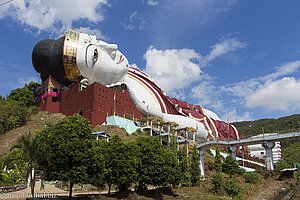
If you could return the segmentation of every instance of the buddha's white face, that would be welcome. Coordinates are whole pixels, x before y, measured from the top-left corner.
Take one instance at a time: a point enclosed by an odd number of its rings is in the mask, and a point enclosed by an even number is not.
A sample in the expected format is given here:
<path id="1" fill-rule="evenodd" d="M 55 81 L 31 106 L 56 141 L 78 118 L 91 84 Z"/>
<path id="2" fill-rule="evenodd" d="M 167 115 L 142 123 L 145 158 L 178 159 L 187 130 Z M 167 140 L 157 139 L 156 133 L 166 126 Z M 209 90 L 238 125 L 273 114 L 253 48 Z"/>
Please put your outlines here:
<path id="1" fill-rule="evenodd" d="M 99 83 L 103 85 L 108 85 L 119 82 L 122 82 L 125 75 L 126 75 L 129 66 L 127 58 L 118 50 L 118 46 L 115 44 L 109 44 L 105 42 L 96 39 L 96 37 L 88 35 L 89 34 L 80 33 L 77 49 L 77 53 L 76 62 L 81 75 L 89 80 L 90 84 L 95 82 Z"/>

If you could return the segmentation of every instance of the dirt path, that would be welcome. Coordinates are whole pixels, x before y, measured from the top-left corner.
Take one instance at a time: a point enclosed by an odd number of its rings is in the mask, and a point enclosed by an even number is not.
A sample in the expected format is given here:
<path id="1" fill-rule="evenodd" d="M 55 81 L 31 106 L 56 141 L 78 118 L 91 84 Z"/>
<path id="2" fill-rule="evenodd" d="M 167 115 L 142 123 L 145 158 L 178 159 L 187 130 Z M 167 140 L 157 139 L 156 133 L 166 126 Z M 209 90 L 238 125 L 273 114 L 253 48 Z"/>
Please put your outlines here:
<path id="1" fill-rule="evenodd" d="M 58 188 L 54 186 L 48 185 L 42 190 L 40 190 L 40 186 L 35 186 L 35 195 L 41 197 L 55 198 L 58 196 L 67 196 L 69 195 L 69 191 L 66 191 Z M 5 193 L 0 194 L 0 199 L 11 199 L 22 200 L 26 200 L 26 197 L 30 197 L 29 196 L 31 193 L 30 187 L 25 189 L 13 192 Z M 89 191 L 85 192 L 79 191 L 81 192 L 74 191 L 72 196 L 74 196 L 80 194 L 98 194 L 102 193 L 106 195 L 107 191 L 102 192 L 96 191 Z"/>
<path id="2" fill-rule="evenodd" d="M 278 199 L 280 193 L 286 191 L 290 186 L 290 182 L 286 181 L 267 181 L 267 180 L 265 181 L 267 185 L 265 186 L 263 186 L 262 190 L 252 199 L 254 200 L 274 200 Z M 284 188 L 286 189 L 283 189 Z"/>

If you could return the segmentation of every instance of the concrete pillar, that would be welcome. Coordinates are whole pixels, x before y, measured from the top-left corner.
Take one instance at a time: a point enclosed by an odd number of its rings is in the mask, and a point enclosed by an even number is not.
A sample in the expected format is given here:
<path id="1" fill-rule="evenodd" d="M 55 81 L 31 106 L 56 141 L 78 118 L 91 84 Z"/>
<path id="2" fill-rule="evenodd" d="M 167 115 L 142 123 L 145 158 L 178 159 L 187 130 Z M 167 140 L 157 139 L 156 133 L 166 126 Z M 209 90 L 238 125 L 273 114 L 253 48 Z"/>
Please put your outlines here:
<path id="1" fill-rule="evenodd" d="M 159 136 L 160 143 L 162 144 L 161 130 L 160 122 L 158 122 Z"/>
<path id="2" fill-rule="evenodd" d="M 188 144 L 189 144 L 186 139 L 186 146 L 187 154 L 187 159 L 188 157 L 189 151 Z"/>
<path id="3" fill-rule="evenodd" d="M 177 131 L 176 129 L 175 134 L 177 146 L 178 153 L 179 152 L 179 148 L 178 135 Z"/>
<path id="4" fill-rule="evenodd" d="M 153 136 L 153 123 L 151 119 L 150 124 L 151 128 L 150 131 L 150 135 Z"/>
<path id="5" fill-rule="evenodd" d="M 178 163 L 179 161 L 179 152 L 180 148 L 178 140 L 178 135 L 177 130 L 175 130 L 175 134 L 177 147 L 177 151 Z"/>
<path id="6" fill-rule="evenodd" d="M 170 124 L 168 122 L 168 146 L 170 146 Z"/>
<path id="7" fill-rule="evenodd" d="M 196 132 L 193 132 L 193 141 L 196 142 Z"/>
<path id="8" fill-rule="evenodd" d="M 187 128 L 185 130 L 185 135 L 186 141 L 188 139 L 188 135 Z"/>
<path id="9" fill-rule="evenodd" d="M 265 149 L 266 161 L 267 170 L 274 170 L 274 166 L 273 157 L 272 149 L 274 148 L 275 144 L 274 142 L 263 142 L 262 145 Z"/>
<path id="10" fill-rule="evenodd" d="M 206 149 L 200 149 L 202 150 L 198 150 L 199 158 L 200 165 L 199 166 L 201 172 L 201 176 L 204 177 L 205 176 L 204 161 L 204 156 L 206 152 Z"/>
<path id="11" fill-rule="evenodd" d="M 236 152 L 238 148 L 237 146 L 227 146 L 227 151 L 231 154 L 232 158 L 236 159 Z"/>

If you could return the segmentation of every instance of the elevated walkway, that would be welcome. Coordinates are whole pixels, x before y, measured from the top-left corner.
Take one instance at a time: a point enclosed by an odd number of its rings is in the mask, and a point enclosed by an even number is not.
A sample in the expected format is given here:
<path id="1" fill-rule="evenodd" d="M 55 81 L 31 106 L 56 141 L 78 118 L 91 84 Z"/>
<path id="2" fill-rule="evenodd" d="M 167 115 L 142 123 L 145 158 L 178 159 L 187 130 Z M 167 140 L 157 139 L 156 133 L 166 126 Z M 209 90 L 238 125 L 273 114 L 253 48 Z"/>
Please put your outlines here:
<path id="1" fill-rule="evenodd" d="M 250 138 L 238 140 L 229 141 L 225 140 L 217 140 L 205 142 L 198 145 L 197 144 L 197 149 L 206 148 L 213 146 L 219 145 L 222 146 L 244 146 L 256 144 L 261 144 L 265 142 L 271 142 L 287 140 L 293 140 L 300 139 L 300 132 L 292 132 L 294 133 L 289 133 L 273 135 L 269 136 L 262 137 Z"/>

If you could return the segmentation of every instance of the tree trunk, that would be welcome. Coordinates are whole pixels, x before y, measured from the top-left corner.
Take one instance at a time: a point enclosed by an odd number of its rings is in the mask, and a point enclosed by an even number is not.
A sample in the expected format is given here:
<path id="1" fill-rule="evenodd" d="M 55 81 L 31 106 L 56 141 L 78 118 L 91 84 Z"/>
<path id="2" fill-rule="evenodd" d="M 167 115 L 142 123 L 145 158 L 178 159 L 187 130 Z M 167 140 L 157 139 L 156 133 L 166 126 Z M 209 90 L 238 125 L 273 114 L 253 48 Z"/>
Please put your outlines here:
<path id="1" fill-rule="evenodd" d="M 110 195 L 111 185 L 111 183 L 108 183 L 108 195 Z"/>
<path id="2" fill-rule="evenodd" d="M 31 192 L 33 199 L 34 197 L 34 193 L 35 179 L 35 175 L 34 171 L 32 167 L 32 163 L 30 163 L 30 178 L 31 176 L 30 181 Z"/>
<path id="3" fill-rule="evenodd" d="M 72 197 L 72 192 L 73 184 L 74 184 L 71 180 L 70 182 L 69 195 L 70 200 Z"/>

